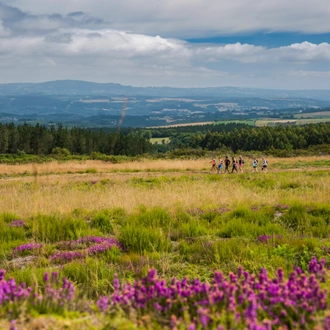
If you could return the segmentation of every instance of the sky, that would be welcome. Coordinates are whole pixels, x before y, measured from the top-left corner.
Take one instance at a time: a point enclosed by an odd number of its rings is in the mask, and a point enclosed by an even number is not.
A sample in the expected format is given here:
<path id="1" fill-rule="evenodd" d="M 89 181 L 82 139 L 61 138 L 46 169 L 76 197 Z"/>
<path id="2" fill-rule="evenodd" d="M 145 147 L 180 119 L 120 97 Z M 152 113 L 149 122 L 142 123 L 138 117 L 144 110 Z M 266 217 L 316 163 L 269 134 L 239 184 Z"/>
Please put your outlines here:
<path id="1" fill-rule="evenodd" d="M 282 89 L 330 89 L 330 4 L 328 0 L 138 0 L 0 0 L 0 83 L 25 82 L 40 82 L 53 80 L 72 79 L 100 82 L 110 82 L 136 86 L 211 87 L 229 86 Z"/>

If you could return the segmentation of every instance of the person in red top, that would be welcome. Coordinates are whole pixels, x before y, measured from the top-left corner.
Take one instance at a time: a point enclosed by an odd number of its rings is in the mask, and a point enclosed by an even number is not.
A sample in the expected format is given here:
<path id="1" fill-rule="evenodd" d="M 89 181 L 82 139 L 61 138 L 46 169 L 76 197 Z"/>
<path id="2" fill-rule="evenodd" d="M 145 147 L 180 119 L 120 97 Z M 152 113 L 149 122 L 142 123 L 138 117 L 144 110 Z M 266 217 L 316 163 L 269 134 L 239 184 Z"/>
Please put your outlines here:
<path id="1" fill-rule="evenodd" d="M 211 163 L 212 167 L 211 168 L 211 173 L 217 172 L 216 163 L 215 158 L 212 158 Z"/>
<path id="2" fill-rule="evenodd" d="M 243 173 L 243 169 L 244 161 L 242 156 L 239 156 L 238 164 L 239 170 L 242 174 Z"/>

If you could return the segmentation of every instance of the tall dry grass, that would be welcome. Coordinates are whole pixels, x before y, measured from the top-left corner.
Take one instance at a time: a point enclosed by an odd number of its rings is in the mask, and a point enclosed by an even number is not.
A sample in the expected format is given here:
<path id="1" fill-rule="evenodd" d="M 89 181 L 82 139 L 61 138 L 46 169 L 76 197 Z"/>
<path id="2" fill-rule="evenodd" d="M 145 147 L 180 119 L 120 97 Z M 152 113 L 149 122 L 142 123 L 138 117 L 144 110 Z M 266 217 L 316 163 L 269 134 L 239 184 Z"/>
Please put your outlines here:
<path id="1" fill-rule="evenodd" d="M 178 170 L 182 171 L 187 169 L 198 170 L 208 165 L 208 160 L 202 159 L 196 160 L 144 160 L 124 163 L 114 164 L 96 160 L 80 161 L 57 162 L 53 162 L 41 164 L 24 164 L 14 165 L 0 164 L 0 173 L 13 174 L 32 174 L 36 172 L 39 174 L 52 173 L 61 173 L 85 171 L 89 169 L 94 169 L 100 172 L 123 171 L 142 171 L 155 170 L 159 171 L 170 170 Z"/>
<path id="2" fill-rule="evenodd" d="M 146 172 L 142 171 L 137 173 L 103 173 L 99 174 L 89 173 L 81 175 L 76 174 L 56 175 L 33 177 L 9 178 L 0 180 L 0 211 L 13 213 L 23 217 L 28 217 L 35 214 L 66 213 L 78 208 L 90 210 L 97 210 L 116 207 L 121 207 L 130 212 L 140 205 L 148 207 L 160 206 L 172 210 L 202 207 L 233 207 L 241 205 L 291 203 L 298 201 L 306 203 L 316 202 L 323 203 L 329 202 L 330 184 L 330 176 L 307 176 L 305 172 L 293 172 L 241 174 L 211 176 L 206 173 L 199 173 L 186 171 L 186 164 L 195 164 L 196 169 L 206 164 L 200 161 L 159 161 L 152 163 L 161 173 Z M 170 172 L 162 173 L 160 168 L 177 168 L 181 165 L 185 169 L 181 172 Z M 132 163 L 118 165 L 124 167 L 141 165 Z M 150 163 L 146 162 L 145 166 L 151 167 Z"/>
<path id="3" fill-rule="evenodd" d="M 24 164 L 14 165 L 0 164 L 0 175 L 5 173 L 9 175 L 20 174 L 29 174 L 66 173 L 70 173 L 82 172 L 90 169 L 94 169 L 98 172 L 136 171 L 183 171 L 188 170 L 199 171 L 210 168 L 210 159 L 206 158 L 201 159 L 190 160 L 178 160 L 180 159 L 171 160 L 166 159 L 160 160 L 150 160 L 148 159 L 123 163 L 114 164 L 96 160 L 78 161 L 58 162 L 54 162 L 39 164 Z M 330 156 L 313 156 L 309 157 L 281 158 L 272 157 L 268 157 L 269 162 L 271 165 L 282 164 L 294 164 L 300 161 L 306 162 L 311 164 L 316 161 L 330 161 Z M 245 156 L 246 162 L 246 167 L 249 167 L 252 155 Z M 215 154 L 214 155 L 217 159 L 220 155 Z"/>

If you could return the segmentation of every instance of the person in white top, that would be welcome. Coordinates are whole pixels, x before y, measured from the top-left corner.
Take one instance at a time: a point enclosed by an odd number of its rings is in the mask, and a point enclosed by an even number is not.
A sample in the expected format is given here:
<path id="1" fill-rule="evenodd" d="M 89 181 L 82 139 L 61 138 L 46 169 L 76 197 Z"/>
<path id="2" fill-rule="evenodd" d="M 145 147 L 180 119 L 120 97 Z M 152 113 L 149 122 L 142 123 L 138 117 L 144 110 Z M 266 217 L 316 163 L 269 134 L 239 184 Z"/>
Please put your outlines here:
<path id="1" fill-rule="evenodd" d="M 267 169 L 268 165 L 268 161 L 264 158 L 262 158 L 262 171 L 266 173 L 267 172 L 269 171 Z"/>
<path id="2" fill-rule="evenodd" d="M 258 160 L 255 158 L 253 158 L 252 164 L 252 168 L 253 166 L 252 172 L 258 172 L 258 167 L 257 169 L 258 165 Z"/>

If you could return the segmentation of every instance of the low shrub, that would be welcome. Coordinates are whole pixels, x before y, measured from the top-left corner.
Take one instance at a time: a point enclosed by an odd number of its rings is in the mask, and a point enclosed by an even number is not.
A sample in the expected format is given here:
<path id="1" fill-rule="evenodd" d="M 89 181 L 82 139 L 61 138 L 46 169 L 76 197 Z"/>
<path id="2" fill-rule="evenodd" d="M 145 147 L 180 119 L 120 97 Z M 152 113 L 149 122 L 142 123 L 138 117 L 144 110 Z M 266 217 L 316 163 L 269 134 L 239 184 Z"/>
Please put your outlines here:
<path id="1" fill-rule="evenodd" d="M 167 252 L 171 250 L 171 243 L 160 228 L 147 228 L 137 225 L 129 224 L 120 229 L 120 242 L 122 243 L 123 247 L 130 251 L 137 252 L 142 254 L 146 251 L 153 252 L 151 251 L 162 252 Z"/>

